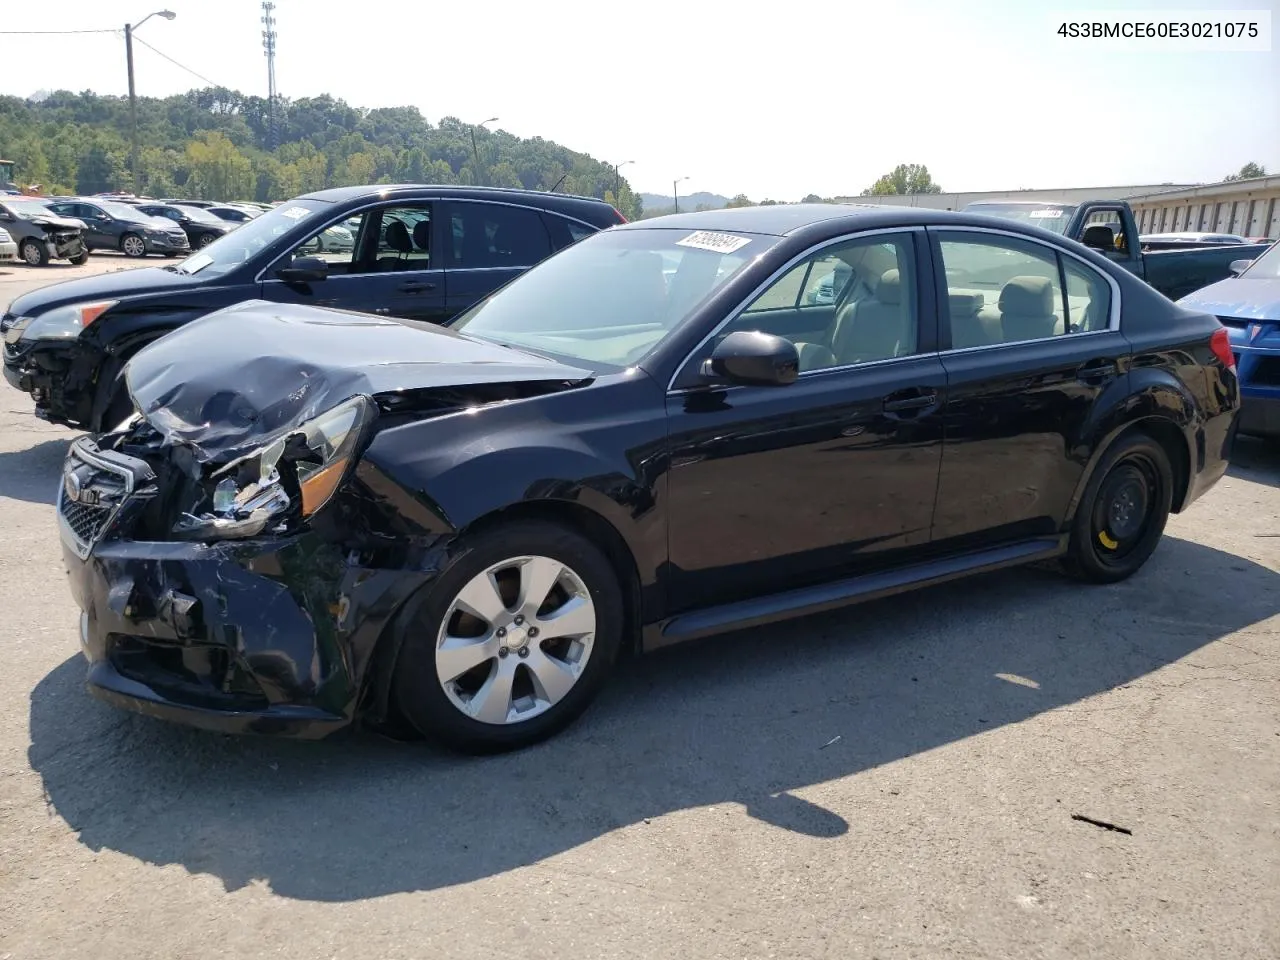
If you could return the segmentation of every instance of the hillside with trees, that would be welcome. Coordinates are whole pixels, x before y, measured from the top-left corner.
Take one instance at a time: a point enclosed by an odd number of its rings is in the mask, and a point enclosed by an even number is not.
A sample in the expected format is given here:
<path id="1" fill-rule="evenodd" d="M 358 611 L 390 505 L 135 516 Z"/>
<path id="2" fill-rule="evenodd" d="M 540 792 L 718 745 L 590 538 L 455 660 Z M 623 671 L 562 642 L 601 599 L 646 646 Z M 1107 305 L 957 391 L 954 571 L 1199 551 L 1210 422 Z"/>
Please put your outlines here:
<path id="1" fill-rule="evenodd" d="M 162 99 L 138 98 L 139 181 L 135 186 L 129 172 L 130 126 L 127 98 L 58 91 L 30 100 L 0 96 L 0 156 L 16 162 L 18 182 L 41 185 L 46 194 L 133 191 L 153 197 L 180 195 L 195 199 L 276 201 L 327 187 L 366 183 L 425 182 L 526 188 L 595 196 L 614 204 L 631 220 L 644 213 L 640 198 L 609 164 L 540 137 L 525 139 L 446 117 L 432 126 L 415 107 L 358 108 L 328 96 L 281 101 L 276 131 L 270 129 L 268 100 L 224 88 L 208 88 Z"/>

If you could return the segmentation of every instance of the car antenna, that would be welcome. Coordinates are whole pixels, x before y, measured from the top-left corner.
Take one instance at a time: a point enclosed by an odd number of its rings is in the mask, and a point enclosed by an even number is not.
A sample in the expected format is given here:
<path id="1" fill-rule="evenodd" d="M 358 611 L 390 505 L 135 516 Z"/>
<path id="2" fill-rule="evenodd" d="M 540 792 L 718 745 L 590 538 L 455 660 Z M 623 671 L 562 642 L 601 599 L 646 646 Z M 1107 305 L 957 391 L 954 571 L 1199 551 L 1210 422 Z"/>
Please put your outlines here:
<path id="1" fill-rule="evenodd" d="M 548 192 L 552 193 L 556 192 L 563 183 L 567 177 L 567 173 L 566 172 Z"/>

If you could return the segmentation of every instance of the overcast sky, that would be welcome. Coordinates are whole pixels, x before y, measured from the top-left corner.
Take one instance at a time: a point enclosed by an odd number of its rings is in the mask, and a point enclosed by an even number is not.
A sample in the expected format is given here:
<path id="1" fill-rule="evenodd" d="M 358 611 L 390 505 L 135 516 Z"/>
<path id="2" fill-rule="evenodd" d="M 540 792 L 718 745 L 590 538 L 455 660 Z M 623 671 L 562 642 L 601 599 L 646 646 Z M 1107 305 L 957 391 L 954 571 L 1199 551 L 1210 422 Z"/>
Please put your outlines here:
<path id="1" fill-rule="evenodd" d="M 1252 160 L 1280 173 L 1280 53 L 1161 53 L 1108 50 L 1055 36 L 1052 11 L 1262 8 L 1280 25 L 1276 0 L 1126 2 L 1011 0 L 771 0 L 647 0 L 643 3 L 377 0 L 277 0 L 279 90 L 286 98 L 330 94 L 361 107 L 413 104 L 433 123 L 450 114 L 474 123 L 497 115 L 500 127 L 522 137 L 542 136 L 610 162 L 636 161 L 624 171 L 636 189 L 670 194 L 672 178 L 688 176 L 680 191 L 794 200 L 805 194 L 855 194 L 900 162 L 924 163 L 947 191 L 1214 180 Z M 44 87 L 122 94 L 128 90 L 122 34 L 3 36 L 10 31 L 118 28 L 151 12 L 150 0 L 61 0 L 47 4 L 4 4 L 0 91 L 25 97 Z M 137 36 L 217 84 L 266 95 L 259 0 L 167 0 L 176 20 L 150 19 Z M 135 49 L 138 93 L 162 97 L 204 84 L 140 44 Z"/>

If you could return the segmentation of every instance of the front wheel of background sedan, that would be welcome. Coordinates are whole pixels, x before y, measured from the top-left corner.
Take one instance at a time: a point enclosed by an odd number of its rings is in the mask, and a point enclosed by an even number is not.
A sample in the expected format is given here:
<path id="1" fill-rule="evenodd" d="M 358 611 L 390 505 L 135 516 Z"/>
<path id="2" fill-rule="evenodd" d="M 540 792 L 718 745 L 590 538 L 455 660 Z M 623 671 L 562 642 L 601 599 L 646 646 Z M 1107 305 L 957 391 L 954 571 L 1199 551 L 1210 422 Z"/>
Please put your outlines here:
<path id="1" fill-rule="evenodd" d="M 487 753 L 524 747 L 559 732 L 585 710 L 605 682 L 621 644 L 624 627 L 622 591 L 611 562 L 595 544 L 567 528 L 544 522 L 524 521 L 483 530 L 467 538 L 445 571 L 421 593 L 402 622 L 402 644 L 394 675 L 395 703 L 402 715 L 424 736 L 466 752 Z"/>
<path id="2" fill-rule="evenodd" d="M 30 266 L 42 267 L 48 265 L 50 257 L 45 245 L 34 240 L 28 239 L 22 242 L 20 253 L 24 262 Z"/>
<path id="3" fill-rule="evenodd" d="M 131 258 L 141 258 L 146 256 L 146 248 L 144 240 L 136 234 L 130 233 L 126 233 L 121 240 L 121 249 L 124 254 Z"/>
<path id="4" fill-rule="evenodd" d="M 1134 574 L 1150 558 L 1162 535 L 1172 506 L 1173 474 L 1169 458 L 1162 446 L 1146 434 L 1135 433 L 1121 439 L 1107 452 L 1091 478 L 1077 511 L 1073 525 L 1069 550 L 1063 562 L 1069 571 L 1085 579 L 1101 583 L 1117 582 Z"/>
<path id="5" fill-rule="evenodd" d="M 210 233 L 207 233 L 200 236 L 197 242 L 197 247 L 201 248 L 206 247 L 218 239 L 218 235 Z"/>

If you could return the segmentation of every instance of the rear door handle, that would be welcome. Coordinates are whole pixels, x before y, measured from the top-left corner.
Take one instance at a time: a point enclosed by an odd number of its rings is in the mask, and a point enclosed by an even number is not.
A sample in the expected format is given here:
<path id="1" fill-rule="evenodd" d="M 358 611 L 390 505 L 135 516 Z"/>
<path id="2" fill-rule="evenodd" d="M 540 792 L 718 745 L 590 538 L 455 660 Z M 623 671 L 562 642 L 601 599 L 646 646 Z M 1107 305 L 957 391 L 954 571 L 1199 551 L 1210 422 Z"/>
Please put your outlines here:
<path id="1" fill-rule="evenodd" d="M 411 281 L 405 283 L 398 288 L 400 292 L 409 293 L 425 292 L 435 289 L 436 283 Z"/>
<path id="2" fill-rule="evenodd" d="M 1100 360 L 1085 363 L 1076 369 L 1076 379 L 1085 382 L 1096 382 L 1104 380 L 1117 374 L 1117 364 L 1110 360 Z"/>
<path id="3" fill-rule="evenodd" d="M 922 391 L 900 391 L 883 400 L 883 411 L 896 413 L 922 410 L 936 405 L 938 397 L 936 392 L 932 390 Z"/>

